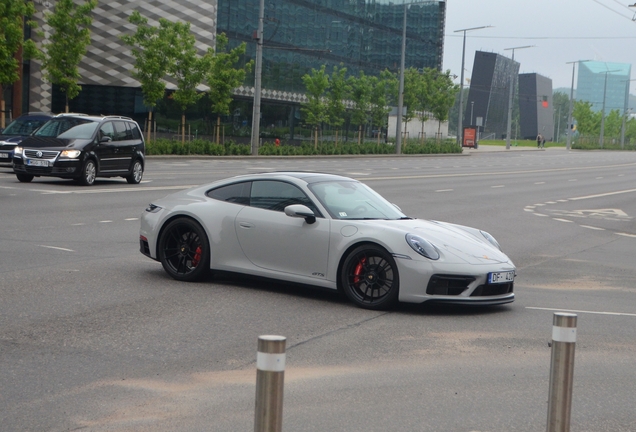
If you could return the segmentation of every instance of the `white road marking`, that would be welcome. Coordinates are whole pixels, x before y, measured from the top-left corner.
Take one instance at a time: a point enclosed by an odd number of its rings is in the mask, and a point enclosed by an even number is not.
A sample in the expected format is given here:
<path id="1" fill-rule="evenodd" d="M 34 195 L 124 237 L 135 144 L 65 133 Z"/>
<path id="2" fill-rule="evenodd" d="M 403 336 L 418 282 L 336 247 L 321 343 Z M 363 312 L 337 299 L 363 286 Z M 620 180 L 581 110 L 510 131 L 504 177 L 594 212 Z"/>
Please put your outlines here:
<path id="1" fill-rule="evenodd" d="M 594 230 L 604 230 L 606 229 L 598 227 L 583 225 L 578 225 L 581 227 Z"/>
<path id="2" fill-rule="evenodd" d="M 37 245 L 44 248 L 46 248 L 58 250 L 71 252 L 75 252 L 74 250 L 65 248 L 58 247 L 45 245 Z"/>
<path id="3" fill-rule="evenodd" d="M 538 185 L 545 184 L 545 182 L 536 182 L 533 184 Z"/>
<path id="4" fill-rule="evenodd" d="M 103 221 L 99 221 L 99 223 L 110 223 L 114 221 L 111 220 L 101 220 Z"/>
<path id="5" fill-rule="evenodd" d="M 534 212 L 534 209 L 532 208 L 525 208 L 524 211 L 529 212 Z"/>
<path id="6" fill-rule="evenodd" d="M 574 310 L 562 309 L 551 308 L 531 307 L 526 307 L 526 309 L 536 310 L 555 311 L 573 313 L 583 313 L 603 315 L 621 316 L 625 316 L 636 317 L 636 314 L 630 313 L 607 312 L 597 311 Z"/>
<path id="7" fill-rule="evenodd" d="M 535 206 L 545 206 L 545 204 L 541 203 L 537 203 L 539 204 L 535 204 Z"/>
<path id="8" fill-rule="evenodd" d="M 533 213 L 534 215 L 542 217 L 549 217 L 548 215 L 537 213 Z"/>
<path id="9" fill-rule="evenodd" d="M 74 223 L 76 224 L 72 224 L 72 226 L 82 226 L 86 224 L 84 223 Z"/>
<path id="10" fill-rule="evenodd" d="M 636 189 L 632 189 L 628 190 L 618 191 L 592 195 L 577 197 L 572 198 L 568 199 L 573 201 L 589 199 L 603 197 L 621 194 L 627 193 L 631 193 L 636 192 Z"/>
<path id="11" fill-rule="evenodd" d="M 125 221 L 134 221 L 139 220 L 139 218 L 126 218 Z"/>
<path id="12" fill-rule="evenodd" d="M 546 202 L 546 204 L 556 204 L 556 202 L 554 201 L 550 201 Z"/>
<path id="13" fill-rule="evenodd" d="M 133 192 L 158 191 L 163 190 L 181 190 L 191 188 L 200 185 L 183 185 L 181 186 L 147 187 L 125 188 L 99 189 L 95 188 L 87 189 L 64 191 L 47 191 L 30 189 L 30 191 L 35 192 L 40 192 L 43 194 L 87 194 L 110 193 Z"/>
<path id="14" fill-rule="evenodd" d="M 624 233 L 614 233 L 621 236 L 636 238 L 636 234 Z"/>
<path id="15" fill-rule="evenodd" d="M 454 189 L 445 189 L 441 190 L 437 190 L 434 192 L 447 192 L 454 191 Z"/>
<path id="16" fill-rule="evenodd" d="M 555 218 L 552 219 L 554 220 L 563 222 L 572 223 L 573 221 L 565 219 Z"/>
<path id="17" fill-rule="evenodd" d="M 491 186 L 491 188 L 502 188 L 506 186 L 504 185 L 498 185 L 494 186 Z"/>
<path id="18" fill-rule="evenodd" d="M 571 179 L 567 181 L 571 182 L 575 182 L 579 180 L 577 179 Z"/>

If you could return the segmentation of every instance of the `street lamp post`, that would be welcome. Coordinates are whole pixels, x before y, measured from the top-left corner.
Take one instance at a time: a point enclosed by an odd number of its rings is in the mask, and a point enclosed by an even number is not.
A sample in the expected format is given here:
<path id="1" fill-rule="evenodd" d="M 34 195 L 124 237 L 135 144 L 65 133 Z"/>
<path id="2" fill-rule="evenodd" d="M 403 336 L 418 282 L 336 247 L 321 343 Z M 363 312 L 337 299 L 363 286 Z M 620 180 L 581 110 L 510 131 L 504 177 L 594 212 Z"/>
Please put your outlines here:
<path id="1" fill-rule="evenodd" d="M 572 79 L 570 97 L 569 103 L 568 122 L 567 128 L 568 134 L 567 132 L 566 150 L 570 150 L 571 146 L 572 124 L 573 97 L 573 92 L 575 72 L 575 67 L 577 63 L 586 62 L 590 60 L 576 60 L 578 61 L 566 62 L 566 64 L 572 64 L 573 66 L 572 75 Z"/>
<path id="2" fill-rule="evenodd" d="M 534 45 L 530 45 L 528 46 L 522 46 L 509 48 L 505 48 L 505 50 L 512 50 L 512 59 L 513 63 L 512 68 L 510 79 L 509 102 L 508 111 L 507 125 L 506 142 L 506 149 L 509 150 L 510 148 L 510 139 L 511 131 L 512 115 L 513 105 L 512 107 L 513 99 L 513 90 L 515 81 L 514 66 L 514 51 L 517 49 L 522 49 L 534 47 Z"/>
<path id="3" fill-rule="evenodd" d="M 607 77 L 609 73 L 613 72 L 617 72 L 620 70 L 612 70 L 610 71 L 605 71 L 603 96 L 602 105 L 602 109 L 601 113 L 602 113 L 600 130 L 599 145 L 601 149 L 603 149 L 604 141 L 604 134 L 605 112 L 606 95 L 607 81 Z"/>
<path id="4" fill-rule="evenodd" d="M 489 26 L 484 26 L 462 29 L 453 31 L 456 33 L 459 32 L 463 32 L 463 37 L 462 58 L 460 78 L 460 94 L 458 115 L 457 145 L 463 145 L 462 139 L 463 135 L 463 95 L 464 73 L 465 56 L 466 34 L 467 31 L 477 30 L 481 29 L 490 28 L 494 26 L 488 25 Z"/>
<path id="5" fill-rule="evenodd" d="M 264 0 L 260 0 L 259 11 L 259 18 L 258 22 L 256 54 L 255 69 L 255 80 L 254 93 L 253 112 L 251 138 L 251 149 L 252 155 L 257 156 L 258 154 L 260 131 L 261 82 L 262 68 L 263 33 L 264 21 Z"/>
<path id="6" fill-rule="evenodd" d="M 636 79 L 632 79 L 628 80 L 623 80 L 626 84 L 624 109 L 622 118 L 621 135 L 621 149 L 624 149 L 625 133 L 625 128 L 626 118 L 628 114 L 628 110 L 631 110 L 631 108 L 628 108 L 629 90 L 629 85 L 628 83 L 632 81 L 636 81 Z"/>
<path id="7" fill-rule="evenodd" d="M 473 113 L 474 105 L 474 101 L 471 101 L 471 117 L 470 126 L 474 125 L 473 124 Z"/>

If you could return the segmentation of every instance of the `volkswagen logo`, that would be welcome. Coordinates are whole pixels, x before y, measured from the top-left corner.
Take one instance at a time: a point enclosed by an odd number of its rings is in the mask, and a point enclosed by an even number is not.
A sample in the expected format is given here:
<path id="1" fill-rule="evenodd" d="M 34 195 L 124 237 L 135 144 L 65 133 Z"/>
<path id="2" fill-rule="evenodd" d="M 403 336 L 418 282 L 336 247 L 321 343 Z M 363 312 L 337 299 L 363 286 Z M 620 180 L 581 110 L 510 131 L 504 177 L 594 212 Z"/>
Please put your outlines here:
<path id="1" fill-rule="evenodd" d="M 43 154 L 42 151 L 37 151 L 36 156 L 38 158 L 42 158 Z"/>

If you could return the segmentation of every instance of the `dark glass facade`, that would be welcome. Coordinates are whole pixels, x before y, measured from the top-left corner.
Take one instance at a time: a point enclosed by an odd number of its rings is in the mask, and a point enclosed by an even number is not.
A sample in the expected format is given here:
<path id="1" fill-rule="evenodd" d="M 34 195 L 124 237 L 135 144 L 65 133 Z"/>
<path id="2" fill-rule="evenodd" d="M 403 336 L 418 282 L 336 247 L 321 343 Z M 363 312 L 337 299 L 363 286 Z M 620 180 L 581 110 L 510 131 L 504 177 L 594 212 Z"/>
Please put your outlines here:
<path id="1" fill-rule="evenodd" d="M 554 113 L 552 95 L 552 81 L 548 78 L 535 73 L 519 74 L 518 89 L 520 133 L 520 138 L 534 140 L 539 133 L 548 141 L 553 141 L 554 137 Z"/>
<path id="2" fill-rule="evenodd" d="M 330 74 L 335 65 L 343 64 L 348 70 L 348 75 L 357 75 L 361 69 L 368 75 L 377 75 L 385 68 L 397 72 L 400 63 L 404 9 L 401 2 L 378 0 L 265 0 L 265 7 L 262 86 L 265 88 L 293 92 L 305 92 L 301 77 L 313 68 L 318 69 L 325 63 Z M 443 43 L 446 4 L 442 1 L 410 6 L 407 15 L 407 40 L 405 60 L 406 67 L 442 69 Z M 256 45 L 253 40 L 258 24 L 259 0 L 218 0 L 217 33 L 225 33 L 230 39 L 231 47 L 243 42 L 247 43 L 246 59 L 255 58 Z M 254 79 L 252 75 L 245 84 L 252 85 Z"/>
<path id="3" fill-rule="evenodd" d="M 519 69 L 519 63 L 513 60 L 495 53 L 476 51 L 471 79 L 464 117 L 468 126 L 472 114 L 473 119 L 482 116 L 483 124 L 480 137 L 485 138 L 493 134 L 491 138 L 504 139 L 507 131 L 507 125 L 511 78 L 517 76 Z"/>

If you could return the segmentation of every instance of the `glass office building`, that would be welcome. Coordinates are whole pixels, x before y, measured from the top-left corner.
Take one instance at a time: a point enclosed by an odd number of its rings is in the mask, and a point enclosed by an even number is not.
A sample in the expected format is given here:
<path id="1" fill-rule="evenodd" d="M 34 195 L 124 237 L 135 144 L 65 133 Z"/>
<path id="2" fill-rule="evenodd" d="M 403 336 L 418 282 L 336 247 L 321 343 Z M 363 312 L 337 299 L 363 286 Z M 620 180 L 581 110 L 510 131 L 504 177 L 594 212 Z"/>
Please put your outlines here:
<path id="1" fill-rule="evenodd" d="M 329 74 L 334 66 L 342 64 L 351 76 L 363 71 L 368 75 L 377 75 L 385 68 L 397 73 L 400 64 L 404 9 L 402 0 L 265 0 L 264 41 L 262 81 L 263 116 L 275 111 L 278 118 L 299 117 L 297 108 L 304 98 L 302 76 L 326 64 Z M 90 114 L 113 113 L 140 117 L 145 113 L 139 83 L 132 76 L 134 61 L 129 48 L 120 39 L 121 32 L 132 32 L 135 28 L 126 21 L 133 10 L 137 10 L 155 26 L 160 18 L 189 22 L 201 54 L 215 45 L 217 34 L 224 33 L 229 37 L 231 48 L 246 42 L 248 50 L 242 61 L 254 60 L 256 49 L 255 36 L 258 25 L 259 0 L 132 0 L 124 3 L 99 2 L 93 13 L 92 42 L 79 68 L 83 90 L 78 97 L 70 102 L 71 110 Z M 442 62 L 446 4 L 443 0 L 409 6 L 407 17 L 407 41 L 405 55 L 406 67 L 441 69 Z M 37 60 L 32 60 L 28 99 L 30 111 L 62 111 L 64 104 L 64 95 L 44 80 Z M 249 106 L 253 97 L 254 73 L 249 73 L 244 85 L 235 90 L 235 99 L 241 103 L 241 123 L 251 114 Z M 35 20 L 40 28 L 45 28 L 43 15 L 51 5 L 47 2 L 36 3 Z M 202 114 L 193 112 L 190 117 Z"/>
<path id="2" fill-rule="evenodd" d="M 504 139 L 507 131 L 507 125 L 510 85 L 512 77 L 516 78 L 519 70 L 519 63 L 513 60 L 495 53 L 478 51 L 475 54 L 470 85 L 464 116 L 466 127 L 472 121 L 474 126 L 478 117 L 482 119 L 482 125 L 480 129 L 482 139 Z"/>
<path id="3" fill-rule="evenodd" d="M 368 75 L 377 75 L 385 68 L 397 72 L 400 64 L 404 11 L 402 2 L 382 0 L 265 0 L 263 66 L 262 83 L 264 88 L 293 92 L 304 92 L 304 86 L 301 77 L 313 68 L 318 69 L 324 64 L 330 74 L 334 66 L 344 65 L 349 75 L 357 75 L 362 70 Z M 410 6 L 407 13 L 407 41 L 405 55 L 406 67 L 441 69 L 442 62 L 445 15 L 445 2 L 435 2 Z M 258 25 L 259 0 L 218 0 L 217 33 L 224 32 L 230 39 L 233 46 L 246 41 L 248 47 L 247 58 L 254 58 L 256 46 L 253 38 Z"/>
<path id="4" fill-rule="evenodd" d="M 604 103 L 606 115 L 612 110 L 618 110 L 622 116 L 628 104 L 629 92 L 629 82 L 631 74 L 631 64 L 613 63 L 590 61 L 586 62 L 580 62 L 577 84 L 577 100 L 591 102 L 593 111 L 600 112 L 603 108 Z"/>

